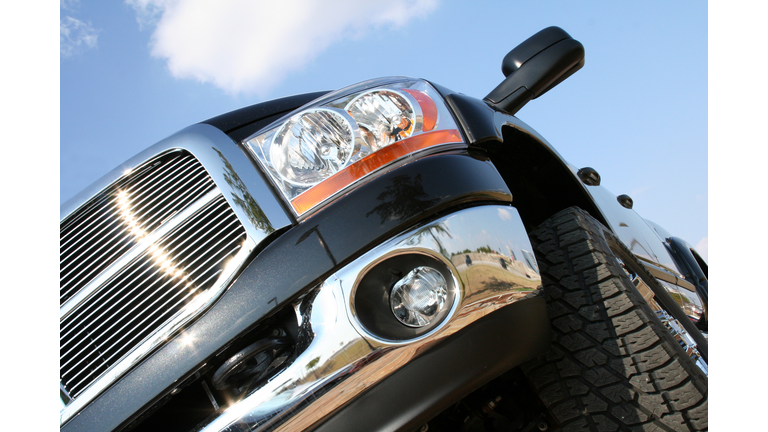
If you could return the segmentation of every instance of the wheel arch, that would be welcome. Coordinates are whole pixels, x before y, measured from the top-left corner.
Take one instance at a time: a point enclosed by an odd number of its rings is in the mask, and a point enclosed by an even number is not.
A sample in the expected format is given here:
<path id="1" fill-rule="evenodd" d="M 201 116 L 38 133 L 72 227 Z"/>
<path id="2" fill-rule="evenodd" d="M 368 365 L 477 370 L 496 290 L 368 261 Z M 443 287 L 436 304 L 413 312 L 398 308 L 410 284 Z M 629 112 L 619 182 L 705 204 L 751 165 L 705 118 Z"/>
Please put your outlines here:
<path id="1" fill-rule="evenodd" d="M 501 126 L 502 141 L 486 141 L 480 145 L 487 153 L 512 193 L 514 206 L 518 209 L 527 229 L 531 230 L 552 215 L 564 209 L 575 206 L 583 209 L 606 226 L 610 226 L 600 210 L 568 165 L 550 148 L 526 130 L 510 125 Z"/>
<path id="2" fill-rule="evenodd" d="M 527 229 L 531 230 L 552 215 L 566 208 L 576 206 L 586 211 L 604 225 L 610 227 L 607 219 L 579 179 L 575 168 L 569 165 L 545 139 L 523 122 L 513 116 L 496 111 L 483 102 L 465 95 L 440 88 L 447 95 L 446 99 L 453 109 L 466 134 L 471 150 L 483 153 L 489 157 L 512 193 L 514 206 L 518 209 Z"/>

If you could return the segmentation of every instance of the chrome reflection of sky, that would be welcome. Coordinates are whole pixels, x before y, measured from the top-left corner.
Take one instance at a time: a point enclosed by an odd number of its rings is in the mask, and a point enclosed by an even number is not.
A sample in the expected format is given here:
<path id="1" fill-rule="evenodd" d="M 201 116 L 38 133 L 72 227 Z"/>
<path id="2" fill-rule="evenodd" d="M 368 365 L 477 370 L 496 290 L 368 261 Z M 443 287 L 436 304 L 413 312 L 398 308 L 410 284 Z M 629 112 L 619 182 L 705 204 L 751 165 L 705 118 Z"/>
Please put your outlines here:
<path id="1" fill-rule="evenodd" d="M 480 245 L 488 245 L 492 249 L 503 255 L 509 256 L 511 251 L 519 258 L 523 257 L 522 246 L 530 244 L 524 229 L 509 229 L 515 225 L 511 222 L 519 218 L 516 214 L 516 210 L 509 208 L 498 208 L 495 216 L 484 220 L 483 230 L 478 234 L 475 226 L 468 226 L 463 216 L 453 217 L 448 218 L 444 224 L 452 234 L 452 238 L 445 238 L 441 239 L 446 250 L 451 254 L 468 249 L 473 249 Z M 493 235 L 493 233 L 506 233 L 502 236 Z"/>

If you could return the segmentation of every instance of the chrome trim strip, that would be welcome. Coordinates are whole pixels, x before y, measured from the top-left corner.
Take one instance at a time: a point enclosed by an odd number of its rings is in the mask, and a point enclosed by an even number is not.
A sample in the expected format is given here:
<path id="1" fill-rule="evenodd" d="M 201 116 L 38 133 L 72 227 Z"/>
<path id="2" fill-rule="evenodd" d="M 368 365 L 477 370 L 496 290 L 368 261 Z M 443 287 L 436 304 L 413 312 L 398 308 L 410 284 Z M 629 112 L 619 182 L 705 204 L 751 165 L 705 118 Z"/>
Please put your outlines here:
<path id="1" fill-rule="evenodd" d="M 697 291 L 694 285 L 686 280 L 681 278 L 682 275 L 678 276 L 678 275 L 669 271 L 670 270 L 661 266 L 656 263 L 650 262 L 648 260 L 641 257 L 637 257 L 650 273 L 656 278 L 681 287 L 693 292 Z"/>
<path id="2" fill-rule="evenodd" d="M 659 305 L 655 299 L 655 295 L 649 286 L 639 276 L 633 277 L 633 283 L 643 298 L 655 313 L 667 330 L 686 352 L 686 353 L 708 377 L 708 366 L 706 360 L 705 362 L 698 350 L 697 344 L 680 322 Z M 660 283 L 669 294 L 677 301 L 675 297 L 681 295 L 676 289 L 679 286 L 668 283 L 663 280 L 659 280 Z M 680 304 L 681 309 L 684 308 L 684 304 Z"/>
<path id="3" fill-rule="evenodd" d="M 251 237 L 247 237 L 243 246 L 227 265 L 213 286 L 195 298 L 165 326 L 148 338 L 129 354 L 119 361 L 99 378 L 89 387 L 60 412 L 60 425 L 62 425 L 116 380 L 142 360 L 145 355 L 169 338 L 183 327 L 202 310 L 210 306 L 224 290 L 232 280 L 236 272 L 255 248 L 257 244 Z"/>
<path id="4" fill-rule="evenodd" d="M 175 215 L 152 233 L 138 242 L 135 246 L 69 299 L 60 309 L 60 321 L 64 320 L 74 309 L 84 301 L 100 286 L 107 281 L 130 262 L 147 250 L 160 239 L 173 229 L 177 227 L 193 214 L 221 195 L 221 191 L 217 188 L 215 188 L 185 209 L 181 212 Z"/>
<path id="5" fill-rule="evenodd" d="M 664 310 L 660 310 L 656 311 L 657 316 L 673 337 L 681 346 L 686 353 L 702 371 L 708 377 L 708 365 L 701 356 L 697 348 L 697 344 L 685 330 L 678 320 L 673 317 Z"/>
<path id="6" fill-rule="evenodd" d="M 414 228 L 380 245 L 344 267 L 322 283 L 313 294 L 305 297 L 309 311 L 301 320 L 308 320 L 306 336 L 312 340 L 309 346 L 294 362 L 264 385 L 241 401 L 231 406 L 200 430 L 207 431 L 289 431 L 311 428 L 347 402 L 425 352 L 438 341 L 455 333 L 484 316 L 519 299 L 540 295 L 540 276 L 527 263 L 512 258 L 532 249 L 517 210 L 510 206 L 488 205 L 466 209 Z M 452 274 L 457 291 L 453 308 L 446 319 L 436 328 L 425 334 L 410 340 L 394 341 L 381 338 L 366 330 L 359 321 L 353 306 L 357 284 L 369 269 L 381 261 L 397 255 L 414 253 L 427 255 L 442 262 Z M 506 255 L 486 251 L 488 246 L 510 253 Z M 448 251 L 475 250 L 469 254 Z"/>

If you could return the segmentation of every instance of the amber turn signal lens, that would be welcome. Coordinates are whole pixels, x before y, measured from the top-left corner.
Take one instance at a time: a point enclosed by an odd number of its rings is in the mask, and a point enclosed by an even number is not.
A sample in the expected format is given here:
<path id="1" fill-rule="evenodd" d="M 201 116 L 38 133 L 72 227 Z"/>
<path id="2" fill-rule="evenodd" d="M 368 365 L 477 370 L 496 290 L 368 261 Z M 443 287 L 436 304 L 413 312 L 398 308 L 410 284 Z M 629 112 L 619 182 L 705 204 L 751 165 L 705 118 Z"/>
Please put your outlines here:
<path id="1" fill-rule="evenodd" d="M 423 116 L 423 123 L 422 130 L 426 132 L 433 130 L 437 122 L 438 112 L 434 101 L 424 93 L 420 91 L 412 89 L 402 89 L 415 98 L 421 107 Z"/>

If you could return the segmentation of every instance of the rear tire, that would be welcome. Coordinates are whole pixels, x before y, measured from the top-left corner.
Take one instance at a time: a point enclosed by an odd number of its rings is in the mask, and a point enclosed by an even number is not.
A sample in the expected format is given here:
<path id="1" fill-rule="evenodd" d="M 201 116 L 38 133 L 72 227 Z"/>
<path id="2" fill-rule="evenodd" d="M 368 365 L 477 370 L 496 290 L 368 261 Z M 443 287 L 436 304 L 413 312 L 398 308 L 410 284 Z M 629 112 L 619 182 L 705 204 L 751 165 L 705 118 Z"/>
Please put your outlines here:
<path id="1" fill-rule="evenodd" d="M 698 431 L 708 429 L 707 378 L 666 330 L 628 278 L 606 242 L 607 229 L 585 212 L 577 208 L 569 208 L 558 213 L 546 221 L 530 234 L 540 269 L 552 327 L 552 347 L 546 354 L 523 365 L 523 370 L 535 390 L 563 431 Z"/>

